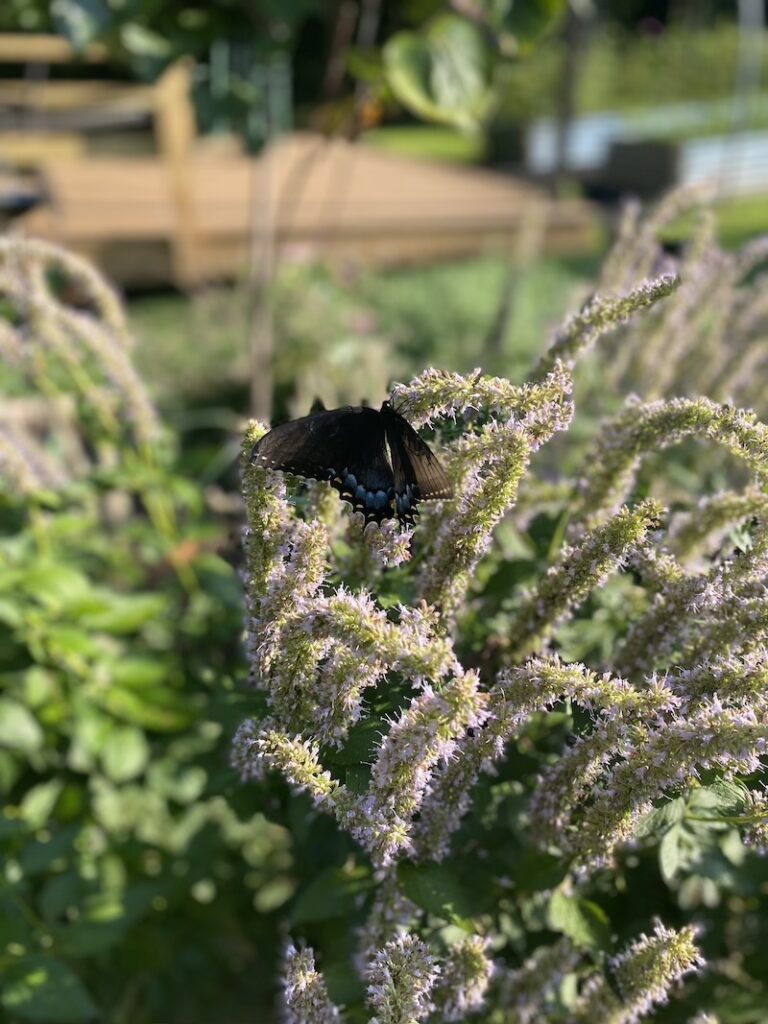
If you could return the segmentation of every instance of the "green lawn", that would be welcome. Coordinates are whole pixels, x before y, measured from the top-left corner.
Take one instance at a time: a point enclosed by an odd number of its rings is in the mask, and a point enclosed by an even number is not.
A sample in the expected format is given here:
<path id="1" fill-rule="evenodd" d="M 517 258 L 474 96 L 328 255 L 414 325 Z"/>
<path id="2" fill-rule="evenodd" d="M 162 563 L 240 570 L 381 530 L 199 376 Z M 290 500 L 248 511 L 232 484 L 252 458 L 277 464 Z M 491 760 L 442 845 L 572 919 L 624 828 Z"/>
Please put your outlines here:
<path id="1" fill-rule="evenodd" d="M 298 380 L 336 388 L 325 401 L 379 400 L 392 380 L 410 376 L 430 364 L 463 372 L 478 366 L 519 379 L 524 374 L 560 318 L 582 300 L 595 265 L 547 258 L 512 275 L 503 256 L 489 256 L 419 268 L 364 274 L 353 279 L 322 267 L 286 267 L 278 278 L 274 298 L 278 387 L 292 389 Z M 231 408 L 246 400 L 248 375 L 248 294 L 244 285 L 212 289 L 193 298 L 171 295 L 133 298 L 128 311 L 139 342 L 137 360 L 161 405 L 170 412 L 190 405 Z M 510 291 L 506 322 L 499 321 L 503 297 Z"/>
<path id="2" fill-rule="evenodd" d="M 748 195 L 731 197 L 719 201 L 715 206 L 717 230 L 721 245 L 727 249 L 736 249 L 758 236 L 768 233 L 768 195 Z M 694 214 L 687 214 L 669 226 L 663 234 L 666 241 L 683 241 L 688 237 L 694 222 Z"/>
<path id="3" fill-rule="evenodd" d="M 320 394 L 327 404 L 380 400 L 393 379 L 404 379 L 429 365 L 465 372 L 476 366 L 519 380 L 547 342 L 551 329 L 586 296 L 597 269 L 597 257 L 574 260 L 546 258 L 513 272 L 502 255 L 487 256 L 422 267 L 348 275 L 323 266 L 287 266 L 279 273 L 274 292 L 278 410 L 295 414 Z M 139 341 L 138 364 L 161 406 L 170 414 L 191 408 L 237 413 L 246 411 L 249 374 L 249 297 L 246 285 L 213 288 L 192 298 L 172 294 L 133 298 L 128 312 Z M 768 195 L 725 200 L 716 207 L 721 243 L 733 248 L 768 230 Z M 685 238 L 692 222 L 684 217 L 666 232 L 669 240 Z M 509 309 L 502 315 L 506 295 Z"/>
<path id="4" fill-rule="evenodd" d="M 486 155 L 486 143 L 485 136 L 481 134 L 467 134 L 451 128 L 426 125 L 395 125 L 381 127 L 365 132 L 361 137 L 361 141 L 380 150 L 396 153 L 401 155 L 464 164 L 482 163 Z"/>

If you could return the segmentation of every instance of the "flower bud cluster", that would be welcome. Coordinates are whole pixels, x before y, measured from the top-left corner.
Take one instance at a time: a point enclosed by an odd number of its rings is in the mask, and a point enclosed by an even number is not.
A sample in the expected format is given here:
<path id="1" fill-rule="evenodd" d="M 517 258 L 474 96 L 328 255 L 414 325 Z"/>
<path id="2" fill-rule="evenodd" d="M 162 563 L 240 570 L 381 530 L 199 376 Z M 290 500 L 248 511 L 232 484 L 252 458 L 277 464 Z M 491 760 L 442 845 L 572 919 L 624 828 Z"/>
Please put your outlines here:
<path id="1" fill-rule="evenodd" d="M 540 382 L 515 386 L 499 378 L 481 377 L 478 370 L 468 378 L 429 370 L 408 385 L 395 388 L 394 399 L 403 414 L 417 421 L 432 422 L 436 417 L 461 418 L 472 429 L 447 450 L 448 472 L 455 482 L 456 498 L 439 506 L 439 523 L 433 528 L 419 577 L 419 595 L 440 609 L 446 619 L 452 618 L 465 594 L 476 565 L 489 546 L 493 529 L 515 501 L 520 481 L 535 450 L 570 423 L 572 375 L 557 361 Z"/>
<path id="2" fill-rule="evenodd" d="M 0 293 L 14 311 L 15 326 L 3 328 L 0 351 L 12 354 L 12 362 L 44 394 L 52 396 L 63 390 L 77 394 L 81 402 L 93 408 L 103 428 L 113 436 L 121 436 L 126 422 L 136 443 L 148 446 L 158 441 L 161 426 L 147 391 L 129 356 L 132 340 L 121 305 L 114 291 L 88 262 L 50 243 L 8 235 L 0 240 Z M 68 304 L 55 293 L 52 281 L 59 274 L 92 308 L 86 313 Z"/>
<path id="3" fill-rule="evenodd" d="M 643 543 L 649 531 L 655 528 L 663 510 L 659 503 L 648 500 L 640 503 L 635 509 L 623 508 L 610 519 L 585 535 L 576 546 L 564 546 L 555 562 L 536 586 L 524 595 L 510 627 L 509 642 L 511 651 L 518 656 L 536 649 L 590 594 L 623 565 L 628 556 Z"/>
<path id="4" fill-rule="evenodd" d="M 440 968 L 424 942 L 416 937 L 405 935 L 391 940 L 375 955 L 368 969 L 368 1000 L 374 1013 L 368 1024 L 409 1024 L 425 1020 L 434 1008 L 432 993 L 440 972 Z"/>
<path id="5" fill-rule="evenodd" d="M 759 520 L 748 549 L 713 565 L 704 574 L 688 573 L 671 554 L 645 547 L 634 563 L 654 594 L 648 609 L 631 626 L 627 636 L 617 649 L 614 661 L 621 671 L 634 675 L 671 667 L 690 668 L 724 656 L 742 654 L 762 646 L 768 634 L 768 625 L 764 597 L 768 571 L 765 524 Z"/>
<path id="6" fill-rule="evenodd" d="M 545 1020 L 559 971 L 569 972 L 580 959 L 566 944 L 542 949 L 517 971 L 494 972 L 485 940 L 466 936 L 439 959 L 417 934 L 427 919 L 401 888 L 400 862 L 445 860 L 480 774 L 491 771 L 533 717 L 567 700 L 581 708 L 579 733 L 555 762 L 542 766 L 527 810 L 532 841 L 561 854 L 580 878 L 611 862 L 619 849 L 642 834 L 641 823 L 656 804 L 697 784 L 703 774 L 742 775 L 758 771 L 768 747 L 766 720 L 768 531 L 760 518 L 744 550 L 696 574 L 666 549 L 660 530 L 661 506 L 652 499 L 613 511 L 645 453 L 687 436 L 712 438 L 742 457 L 761 482 L 768 473 L 768 433 L 750 414 L 703 400 L 632 405 L 604 436 L 581 492 L 581 527 L 537 585 L 521 595 L 508 627 L 508 666 L 486 685 L 457 659 L 449 629 L 494 526 L 512 502 L 531 453 L 570 419 L 570 374 L 559 361 L 542 380 L 517 388 L 497 379 L 429 372 L 397 391 L 400 410 L 413 419 L 460 418 L 465 432 L 449 443 L 445 458 L 457 495 L 430 514 L 417 535 L 416 600 L 409 605 L 381 607 L 369 590 L 352 590 L 335 580 L 328 549 L 337 523 L 313 497 L 308 520 L 297 516 L 280 475 L 249 464 L 250 450 L 265 428 L 252 424 L 244 446 L 244 488 L 249 519 L 245 535 L 249 647 L 254 683 L 267 694 L 268 716 L 240 727 L 232 760 L 245 779 L 275 769 L 354 838 L 371 859 L 379 888 L 358 939 L 374 1022 L 460 1019 L 480 1008 L 491 990 L 511 1021 Z M 643 936 L 572 999 L 573 1020 L 636 1021 L 664 999 L 676 980 L 699 963 L 692 929 L 675 932 L 658 925 L 650 937 Z M 639 575 L 650 600 L 613 655 L 623 674 L 599 673 L 552 656 L 532 656 L 594 590 L 627 564 Z M 327 746 L 343 746 L 351 728 L 366 714 L 365 697 L 394 676 L 410 690 L 407 702 L 391 711 L 368 757 L 368 787 L 337 779 L 324 763 Z M 696 544 L 725 521 L 763 514 L 762 493 L 756 489 L 706 506 Z M 384 563 L 401 561 L 411 546 L 389 525 L 366 548 Z M 764 801 L 757 793 L 748 823 L 757 846 L 765 842 Z"/>
<path id="7" fill-rule="evenodd" d="M 604 359 L 599 390 L 613 394 L 634 391 L 647 400 L 670 396 L 706 395 L 716 401 L 732 401 L 745 408 L 755 408 L 764 420 L 768 411 L 762 385 L 766 360 L 764 340 L 768 311 L 764 274 L 754 273 L 767 259 L 768 243 L 763 236 L 734 252 L 723 250 L 718 246 L 713 196 L 698 188 L 684 188 L 669 195 L 650 216 L 642 217 L 638 203 L 629 204 L 619 226 L 617 241 L 606 260 L 599 288 L 615 292 L 629 289 L 640 278 L 663 271 L 679 275 L 682 283 L 673 295 L 619 333 Z M 662 229 L 683 212 L 691 225 L 690 236 L 680 255 L 672 257 L 661 246 Z M 593 396 L 599 403 L 600 391 Z"/>
<path id="8" fill-rule="evenodd" d="M 571 852 L 575 864 L 585 870 L 608 864 L 618 846 L 632 839 L 642 818 L 652 809 L 655 800 L 678 793 L 696 782 L 702 771 L 715 770 L 725 774 L 747 774 L 759 770 L 761 757 L 768 747 L 768 724 L 751 708 L 743 706 L 726 706 L 715 696 L 684 717 L 669 718 L 655 727 L 642 727 L 617 763 L 591 788 L 590 801 L 581 811 L 571 834 L 560 838 Z"/>
<path id="9" fill-rule="evenodd" d="M 339 1024 L 343 1019 L 339 1009 L 330 1001 L 324 979 L 316 969 L 314 955 L 311 949 L 296 949 L 293 945 L 289 945 L 285 952 L 283 984 L 285 1024 Z"/>
<path id="10" fill-rule="evenodd" d="M 434 992 L 434 998 L 441 1020 L 448 1022 L 465 1020 L 467 1015 L 482 1009 L 495 967 L 487 954 L 488 940 L 480 936 L 468 936 L 451 949 L 441 969 L 441 974 Z"/>
<path id="11" fill-rule="evenodd" d="M 64 486 L 67 481 L 67 477 L 62 468 L 28 432 L 10 424 L 0 426 L 0 488 L 7 490 L 11 494 L 31 497 L 47 490 L 56 490 Z"/>
<path id="12" fill-rule="evenodd" d="M 768 427 L 758 421 L 753 413 L 713 402 L 705 398 L 658 401 L 647 404 L 629 403 L 623 412 L 601 430 L 593 453 L 586 459 L 591 471 L 582 479 L 575 519 L 593 526 L 613 514 L 631 488 L 642 459 L 650 453 L 663 450 L 689 437 L 714 441 L 741 459 L 763 485 L 768 483 Z"/>
<path id="13" fill-rule="evenodd" d="M 700 500 L 694 510 L 687 516 L 674 523 L 671 532 L 671 539 L 678 554 L 683 557 L 699 549 L 709 539 L 714 536 L 718 538 L 726 528 L 754 517 L 768 518 L 768 496 L 757 488 L 750 487 L 743 492 L 727 491 Z"/>
<path id="14" fill-rule="evenodd" d="M 549 349 L 539 362 L 533 374 L 533 379 L 537 379 L 552 370 L 558 361 L 572 369 L 578 358 L 604 334 L 620 324 L 626 323 L 633 314 L 654 305 L 671 294 L 680 286 L 681 280 L 675 274 L 665 273 L 655 278 L 644 281 L 623 295 L 606 297 L 594 294 L 579 312 L 566 319 L 565 323 L 556 333 Z"/>
<path id="15" fill-rule="evenodd" d="M 690 926 L 676 931 L 657 922 L 652 935 L 648 936 L 644 934 L 624 951 L 611 959 L 608 968 L 612 984 L 603 973 L 594 976 L 587 985 L 573 1016 L 573 1024 L 593 1024 L 596 1020 L 608 1024 L 633 1024 L 653 1011 L 655 1007 L 668 1001 L 669 994 L 675 984 L 687 974 L 703 965 L 704 961 L 695 943 L 696 930 Z"/>

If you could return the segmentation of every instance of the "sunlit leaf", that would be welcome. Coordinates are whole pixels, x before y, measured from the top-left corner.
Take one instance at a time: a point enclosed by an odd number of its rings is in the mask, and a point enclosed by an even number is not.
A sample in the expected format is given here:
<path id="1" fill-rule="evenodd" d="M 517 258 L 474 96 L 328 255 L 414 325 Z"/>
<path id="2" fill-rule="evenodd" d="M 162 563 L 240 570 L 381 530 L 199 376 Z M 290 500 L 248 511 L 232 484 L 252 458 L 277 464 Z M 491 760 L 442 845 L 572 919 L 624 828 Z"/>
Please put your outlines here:
<path id="1" fill-rule="evenodd" d="M 10 698 L 0 698 L 0 746 L 26 754 L 39 750 L 44 743 L 44 733 L 39 723 L 29 710 L 22 704 Z"/>
<path id="2" fill-rule="evenodd" d="M 168 39 L 138 22 L 130 22 L 122 26 L 120 34 L 122 43 L 128 51 L 138 57 L 160 59 L 167 58 L 172 52 L 172 46 Z"/>
<path id="3" fill-rule="evenodd" d="M 16 1018 L 26 1021 L 53 1022 L 53 1024 L 77 1024 L 94 1020 L 98 1014 L 98 1009 L 81 981 L 63 962 L 42 954 L 21 957 L 18 961 L 6 963 L 0 1001 L 5 1009 Z"/>
<path id="4" fill-rule="evenodd" d="M 150 747 L 144 734 L 139 728 L 125 727 L 112 730 L 103 748 L 101 758 L 105 774 L 114 781 L 125 781 L 135 777 L 143 771 L 149 759 Z"/>
<path id="5" fill-rule="evenodd" d="M 133 633 L 143 625 L 167 612 L 168 601 L 164 595 L 136 594 L 138 595 L 111 595 L 108 606 L 83 615 L 80 620 L 82 624 L 94 630 L 117 634 L 126 634 Z"/>
<path id="6" fill-rule="evenodd" d="M 47 782 L 36 785 L 27 790 L 20 803 L 20 807 L 23 819 L 34 828 L 39 828 L 46 825 L 64 786 L 63 779 L 53 778 Z"/>
<path id="7" fill-rule="evenodd" d="M 567 894 L 559 889 L 554 892 L 548 908 L 548 923 L 551 928 L 568 936 L 576 946 L 590 948 L 607 948 L 610 942 L 610 922 L 604 910 L 595 902 Z"/>
<path id="8" fill-rule="evenodd" d="M 481 29 L 471 21 L 452 14 L 447 14 L 435 19 L 422 32 L 401 32 L 394 35 L 384 47 L 384 68 L 390 88 L 401 103 L 418 116 L 431 120 L 471 128 L 477 126 L 489 112 L 491 99 L 491 60 L 486 39 Z"/>
<path id="9" fill-rule="evenodd" d="M 51 15 L 57 30 L 69 40 L 76 49 L 81 49 L 94 40 L 112 23 L 112 13 L 106 0 L 53 0 L 51 7 Z"/>

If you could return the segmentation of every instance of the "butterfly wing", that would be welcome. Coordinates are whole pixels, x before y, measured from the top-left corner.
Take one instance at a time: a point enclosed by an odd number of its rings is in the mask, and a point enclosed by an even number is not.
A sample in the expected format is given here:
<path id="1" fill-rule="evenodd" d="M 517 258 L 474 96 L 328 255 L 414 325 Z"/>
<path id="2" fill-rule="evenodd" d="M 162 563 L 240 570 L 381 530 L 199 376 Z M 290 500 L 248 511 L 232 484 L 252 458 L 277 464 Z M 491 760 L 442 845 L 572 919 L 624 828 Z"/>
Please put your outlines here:
<path id="1" fill-rule="evenodd" d="M 307 478 L 326 480 L 358 511 L 363 512 L 367 521 L 380 522 L 395 515 L 393 471 L 387 457 L 384 427 L 381 414 L 372 408 L 346 407 L 339 409 L 319 412 L 278 426 L 264 436 L 253 448 L 252 461 L 256 464 Z"/>
<path id="2" fill-rule="evenodd" d="M 420 500 L 438 498 L 449 498 L 453 496 L 453 486 L 438 459 L 409 423 L 387 403 L 383 403 L 382 413 L 391 454 L 394 479 L 395 499 L 398 517 L 404 522 L 411 523 L 418 512 L 417 505 Z"/>

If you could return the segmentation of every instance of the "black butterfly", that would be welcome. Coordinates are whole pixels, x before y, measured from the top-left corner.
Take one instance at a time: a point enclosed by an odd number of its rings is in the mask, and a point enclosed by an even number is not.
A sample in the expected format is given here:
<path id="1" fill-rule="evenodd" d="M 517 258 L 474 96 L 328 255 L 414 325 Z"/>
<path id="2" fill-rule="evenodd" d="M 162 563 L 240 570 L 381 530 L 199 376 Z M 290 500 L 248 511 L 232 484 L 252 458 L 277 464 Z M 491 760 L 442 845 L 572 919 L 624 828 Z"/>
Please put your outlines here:
<path id="1" fill-rule="evenodd" d="M 355 510 L 363 512 L 366 523 L 396 517 L 403 523 L 413 524 L 419 500 L 434 498 L 450 498 L 453 494 L 452 486 L 439 461 L 406 420 L 386 400 L 379 411 L 365 407 L 345 407 L 317 412 L 275 427 L 257 442 L 252 453 L 252 463 L 304 477 L 328 481 Z"/>

